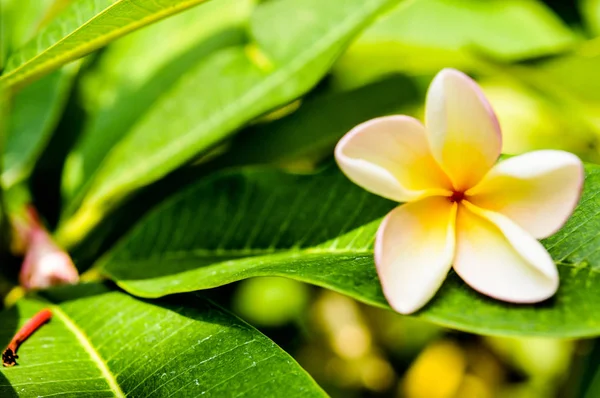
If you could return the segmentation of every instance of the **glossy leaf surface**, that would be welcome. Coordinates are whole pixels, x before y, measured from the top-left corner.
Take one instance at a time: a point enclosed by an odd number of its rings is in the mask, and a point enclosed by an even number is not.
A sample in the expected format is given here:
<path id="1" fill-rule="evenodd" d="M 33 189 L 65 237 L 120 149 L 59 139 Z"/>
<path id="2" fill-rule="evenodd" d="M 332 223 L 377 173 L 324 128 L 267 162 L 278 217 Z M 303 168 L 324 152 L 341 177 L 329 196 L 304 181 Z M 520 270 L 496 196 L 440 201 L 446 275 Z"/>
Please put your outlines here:
<path id="1" fill-rule="evenodd" d="M 169 199 L 149 214 L 102 262 L 105 272 L 131 293 L 145 297 L 157 297 L 168 294 L 211 288 L 253 276 L 285 276 L 332 289 L 373 305 L 387 307 L 375 270 L 372 250 L 375 232 L 381 219 L 395 204 L 370 194 L 351 183 L 334 166 L 319 174 L 308 176 L 291 175 L 273 171 L 252 169 L 222 174 L 196 184 Z M 595 304 L 600 298 L 598 271 L 600 267 L 599 241 L 600 219 L 597 209 L 600 204 L 600 166 L 588 165 L 584 194 L 575 213 L 561 231 L 543 242 L 557 264 L 561 275 L 561 287 L 553 298 L 537 305 L 510 305 L 481 295 L 470 288 L 452 272 L 432 302 L 417 314 L 442 325 L 477 333 L 505 335 L 588 336 L 600 334 L 600 309 Z"/>
<path id="2" fill-rule="evenodd" d="M 16 308 L 0 313 L 0 342 L 6 344 L 17 326 L 22 324 L 43 308 L 52 309 L 53 318 L 20 347 L 17 367 L 0 368 L 0 393 L 1 397 L 22 396 L 48 396 L 59 395 L 109 397 L 142 396 L 170 396 L 174 397 L 235 395 L 251 397 L 277 396 L 281 383 L 289 388 L 287 395 L 301 397 L 324 397 L 324 393 L 293 359 L 257 330 L 208 301 L 192 295 L 178 296 L 166 301 L 146 302 L 100 285 L 90 284 L 48 292 L 45 298 L 30 298 L 20 300 Z"/>

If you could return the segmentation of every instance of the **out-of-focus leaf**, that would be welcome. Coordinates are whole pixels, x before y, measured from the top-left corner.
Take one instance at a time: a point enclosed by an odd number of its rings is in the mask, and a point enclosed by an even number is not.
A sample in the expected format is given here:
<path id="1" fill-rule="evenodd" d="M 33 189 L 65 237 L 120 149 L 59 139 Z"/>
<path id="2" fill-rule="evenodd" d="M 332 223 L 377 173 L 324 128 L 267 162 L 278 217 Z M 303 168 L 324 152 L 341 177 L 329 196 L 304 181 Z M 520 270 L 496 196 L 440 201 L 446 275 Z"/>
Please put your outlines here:
<path id="1" fill-rule="evenodd" d="M 273 122 L 251 126 L 234 137 L 229 149 L 211 167 L 225 166 L 289 162 L 302 158 L 322 157 L 326 154 L 330 154 L 337 141 L 354 126 L 372 118 L 391 114 L 414 105 L 415 99 L 420 99 L 413 81 L 401 75 L 395 75 L 353 90 L 338 92 L 329 92 L 306 99 L 297 111 Z"/>
<path id="2" fill-rule="evenodd" d="M 4 269 L 5 263 L 2 253 L 8 252 L 10 236 L 9 231 L 9 224 L 7 214 L 7 208 L 5 204 L 5 196 L 3 188 L 0 183 L 0 270 Z M 3 151 L 8 121 L 9 107 L 8 93 L 0 86 L 0 153 Z M 2 171 L 0 165 L 0 174 Z M 2 282 L 0 285 L 4 285 Z M 0 289 L 1 291 L 5 289 Z"/>
<path id="3" fill-rule="evenodd" d="M 36 32 L 40 27 L 43 19 L 56 0 L 0 0 L 0 13 L 2 17 L 2 27 L 5 33 L 7 50 L 12 51 L 22 46 L 34 36 Z"/>
<path id="4" fill-rule="evenodd" d="M 55 0 L 0 0 L 0 73 L 4 69 L 5 63 L 10 52 L 23 45 L 32 37 L 40 26 L 42 20 Z"/>
<path id="5" fill-rule="evenodd" d="M 155 103 L 152 108 L 110 152 L 99 169 L 81 206 L 74 216 L 64 222 L 58 233 L 59 240 L 68 245 L 76 241 L 97 223 L 106 211 L 136 189 L 152 182 L 197 156 L 228 136 L 252 119 L 305 93 L 325 74 L 352 36 L 395 0 L 339 0 L 326 2 L 319 0 L 283 0 L 261 3 L 252 16 L 250 30 L 255 42 L 245 47 L 233 47 L 216 52 L 180 79 L 177 84 Z"/>
<path id="6" fill-rule="evenodd" d="M 253 276 L 283 276 L 314 284 L 340 292 L 372 305 L 387 307 L 373 263 L 373 241 L 380 219 L 396 204 L 370 194 L 353 184 L 334 167 L 316 175 L 300 176 L 254 169 L 225 173 L 197 183 L 168 200 L 151 212 L 100 263 L 106 273 L 122 287 L 133 294 L 145 297 L 156 297 L 169 294 L 211 288 Z M 483 334 L 571 337 L 600 335 L 600 308 L 594 304 L 600 300 L 600 254 L 597 250 L 600 239 L 600 218 L 598 214 L 600 182 L 600 166 L 588 165 L 583 197 L 573 216 L 557 234 L 543 241 L 559 268 L 561 285 L 555 297 L 538 305 L 512 305 L 480 295 L 451 273 L 431 303 L 417 314 L 422 317 L 445 326 Z"/>
<path id="7" fill-rule="evenodd" d="M 597 340 L 588 340 L 580 343 L 580 350 L 575 351 L 574 360 L 579 367 L 579 378 L 571 385 L 568 393 L 572 396 L 576 396 L 584 398 L 594 398 L 600 395 L 600 364 L 597 359 L 600 354 L 600 345 Z"/>
<path id="8" fill-rule="evenodd" d="M 600 0 L 580 0 L 580 7 L 583 18 L 589 31 L 592 35 L 596 36 L 600 35 Z"/>
<path id="9" fill-rule="evenodd" d="M 523 77 L 526 79 L 533 75 L 537 75 L 539 80 L 533 82 L 540 89 L 550 93 L 554 92 L 558 95 L 563 95 L 567 94 L 570 98 L 576 99 L 582 102 L 599 105 L 600 103 L 600 82 L 597 78 L 600 65 L 600 46 L 596 43 L 592 41 L 587 43 L 575 52 L 559 57 L 555 57 L 543 62 L 536 63 L 529 68 L 531 72 Z M 547 81 L 547 86 L 543 87 L 542 81 Z M 526 68 L 514 69 L 520 71 Z"/>
<path id="10" fill-rule="evenodd" d="M 63 395 L 105 397 L 148 396 L 237 396 L 260 397 L 275 396 L 281 392 L 281 385 L 286 385 L 286 395 L 297 397 L 322 397 L 327 396 L 292 358 L 267 338 L 249 325 L 202 298 L 191 295 L 180 296 L 167 301 L 149 302 L 138 300 L 120 292 L 112 291 L 101 285 L 84 285 L 54 291 L 46 294 L 46 299 L 29 298 L 20 300 L 17 305 L 19 324 L 23 323 L 44 307 L 52 309 L 53 317 L 49 324 L 44 326 L 19 349 L 19 366 L 1 369 L 0 373 L 6 381 L 0 385 L 0 395 L 4 397 Z M 0 322 L 4 325 L 14 313 L 1 312 Z M 9 338 L 3 328 L 0 332 L 1 339 Z"/>
<path id="11" fill-rule="evenodd" d="M 254 5 L 255 0 L 213 0 L 204 5 L 159 22 L 124 37 L 111 44 L 101 56 L 96 65 L 82 77 L 82 100 L 90 119 L 78 143 L 70 153 L 66 163 L 62 185 L 64 199 L 71 201 L 81 191 L 112 147 L 123 138 L 135 123 L 154 103 L 167 90 L 190 68 L 197 64 L 206 56 L 220 49 L 247 43 L 247 36 L 243 28 Z"/>
<path id="12" fill-rule="evenodd" d="M 598 70 L 600 66 L 600 47 L 595 40 L 587 42 L 575 51 L 558 57 L 554 57 L 536 62 L 507 66 L 502 70 L 518 81 L 524 86 L 541 95 L 544 100 L 554 106 L 556 114 L 572 126 L 564 133 L 568 135 L 581 135 L 579 130 L 588 130 L 600 137 L 600 83 L 597 78 Z"/>
<path id="13" fill-rule="evenodd" d="M 542 378 L 546 381 L 555 381 L 562 375 L 567 374 L 570 367 L 573 354 L 574 344 L 573 340 L 538 338 L 539 337 L 525 338 L 497 337 L 487 337 L 486 342 L 499 356 L 503 357 L 505 361 L 510 363 L 516 368 L 533 378 Z"/>
<path id="14" fill-rule="evenodd" d="M 12 106 L 6 140 L 4 146 L 2 181 L 5 187 L 9 187 L 26 177 L 31 170 L 36 159 L 45 146 L 57 123 L 63 111 L 76 72 L 79 64 L 72 64 L 46 76 L 27 87 L 15 95 Z"/>
<path id="15" fill-rule="evenodd" d="M 433 73 L 444 67 L 454 67 L 465 71 L 484 67 L 478 55 L 482 53 L 489 57 L 503 61 L 510 61 L 560 52 L 575 44 L 579 39 L 564 23 L 538 0 L 416 0 L 403 3 L 367 30 L 349 49 L 336 65 L 335 75 L 342 85 L 353 85 L 391 71 L 403 71 L 416 74 Z"/>
<path id="16" fill-rule="evenodd" d="M 25 45 L 10 55 L 4 73 L 0 78 L 0 84 L 13 87 L 21 86 L 68 62 L 78 58 L 94 50 L 127 33 L 207 0 L 165 0 L 158 2 L 147 2 L 141 5 L 132 0 L 91 0 L 89 1 L 73 1 L 58 17 L 53 20 Z"/>
<path id="17" fill-rule="evenodd" d="M 6 0 L 0 0 L 0 73 L 2 72 L 8 53 L 8 48 L 9 40 L 7 34 L 7 30 L 6 26 L 8 22 L 8 16 L 6 10 Z"/>
<path id="18" fill-rule="evenodd" d="M 497 77 L 498 78 L 482 79 L 480 83 L 499 120 L 503 132 L 502 147 L 503 153 L 512 154 L 517 154 L 540 149 L 559 149 L 575 153 L 583 159 L 589 161 L 595 161 L 599 159 L 595 144 L 599 142 L 599 138 L 592 129 L 573 120 L 573 115 L 562 112 L 557 112 L 557 104 L 548 101 L 547 97 L 534 90 L 529 90 L 525 87 L 510 80 Z"/>

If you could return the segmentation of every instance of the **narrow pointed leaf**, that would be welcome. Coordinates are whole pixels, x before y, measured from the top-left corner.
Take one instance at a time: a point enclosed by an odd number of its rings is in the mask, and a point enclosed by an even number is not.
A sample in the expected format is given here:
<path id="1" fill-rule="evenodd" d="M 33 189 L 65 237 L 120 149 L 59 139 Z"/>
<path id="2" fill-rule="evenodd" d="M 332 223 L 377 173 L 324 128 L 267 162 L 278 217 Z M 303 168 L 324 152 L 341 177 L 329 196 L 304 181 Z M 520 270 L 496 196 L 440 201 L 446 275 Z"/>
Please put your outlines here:
<path id="1" fill-rule="evenodd" d="M 215 51 L 232 46 L 243 46 L 248 40 L 245 27 L 256 0 L 212 0 L 200 7 L 196 7 L 141 29 L 113 42 L 100 55 L 97 61 L 81 78 L 81 95 L 89 120 L 77 144 L 69 154 L 63 177 L 63 195 L 72 207 L 77 200 L 73 198 L 82 191 L 109 152 L 128 132 L 133 126 L 170 87 L 187 71 Z"/>
<path id="2" fill-rule="evenodd" d="M 78 212 L 64 222 L 58 234 L 59 240 L 68 245 L 79 239 L 112 207 L 133 191 L 156 180 L 211 148 L 251 120 L 272 109 L 285 104 L 306 92 L 318 82 L 355 34 L 384 9 L 397 0 L 338 0 L 325 2 L 320 0 L 283 0 L 261 3 L 252 16 L 249 33 L 254 40 L 246 46 L 236 46 L 216 52 L 187 73 L 153 105 L 151 109 L 111 151 L 100 167 Z"/>
<path id="3" fill-rule="evenodd" d="M 133 0 L 93 0 L 89 1 L 74 1 L 55 19 L 46 26 L 29 42 L 11 55 L 7 62 L 5 72 L 0 78 L 0 85 L 11 87 L 21 86 L 68 62 L 76 59 L 99 48 L 113 40 L 134 30 L 198 4 L 207 0 L 166 0 L 141 3 Z"/>

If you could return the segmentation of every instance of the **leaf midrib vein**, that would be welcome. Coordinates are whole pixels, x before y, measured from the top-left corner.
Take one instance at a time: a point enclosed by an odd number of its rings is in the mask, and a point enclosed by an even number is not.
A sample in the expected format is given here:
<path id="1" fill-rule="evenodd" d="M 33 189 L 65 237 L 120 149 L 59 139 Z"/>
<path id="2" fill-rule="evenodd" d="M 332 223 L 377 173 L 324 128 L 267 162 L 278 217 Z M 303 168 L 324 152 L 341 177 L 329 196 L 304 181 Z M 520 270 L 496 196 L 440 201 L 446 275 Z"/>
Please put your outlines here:
<path id="1" fill-rule="evenodd" d="M 198 4 L 208 0 L 189 0 L 174 6 L 166 8 L 147 17 L 122 26 L 104 35 L 99 36 L 94 40 L 87 41 L 87 44 L 77 49 L 65 52 L 46 64 L 38 63 L 37 66 L 30 67 L 29 76 L 41 71 L 50 69 L 55 66 L 60 65 L 66 58 L 67 60 L 73 55 L 84 54 L 109 42 L 111 38 L 117 38 L 123 35 L 147 24 L 183 10 L 192 6 L 196 3 Z M 112 9 L 128 1 L 126 0 L 121 0 L 110 5 L 87 21 L 49 47 L 37 54 L 32 58 L 26 61 L 0 77 L 0 84 L 4 81 L 13 81 L 12 85 L 20 81 L 13 78 L 20 73 L 28 75 L 22 71 L 33 63 L 47 55 L 49 52 L 79 32 L 102 16 L 112 11 Z"/>
<path id="2" fill-rule="evenodd" d="M 198 258 L 217 258 L 222 257 L 226 259 L 236 260 L 240 259 L 263 256 L 266 257 L 272 255 L 282 255 L 287 254 L 291 256 L 306 255 L 316 254 L 317 255 L 356 255 L 373 254 L 373 249 L 334 249 L 312 248 L 301 249 L 295 248 L 288 248 L 284 249 L 256 249 L 248 250 L 244 249 L 238 250 L 221 250 L 213 251 L 211 250 L 197 249 L 181 251 L 168 251 L 142 258 L 128 259 L 122 259 L 125 261 L 141 261 L 164 260 L 170 260 L 179 259 L 187 257 Z M 120 261 L 117 257 L 116 261 Z"/>
<path id="3" fill-rule="evenodd" d="M 99 369 L 102 375 L 107 382 L 112 392 L 119 398 L 125 398 L 125 395 L 118 384 L 115 377 L 110 370 L 107 365 L 102 359 L 84 333 L 59 306 L 53 305 L 51 308 L 53 313 L 56 315 L 75 336 L 78 341 Z"/>
<path id="4" fill-rule="evenodd" d="M 213 264 L 218 264 L 223 262 L 243 260 L 253 258 L 269 258 L 270 256 L 287 257 L 286 255 L 292 258 L 304 255 L 333 255 L 331 256 L 374 255 L 374 249 L 331 249 L 315 247 L 302 249 L 295 248 L 283 249 L 263 249 L 245 250 L 213 251 L 202 249 L 196 249 L 185 251 L 176 251 L 164 252 L 156 255 L 143 258 L 127 259 L 112 259 L 112 261 L 137 262 L 163 260 L 180 260 L 187 257 L 192 259 L 197 258 L 217 258 Z M 575 269 L 586 269 L 592 273 L 600 273 L 600 271 L 591 267 L 583 267 L 579 266 L 582 262 L 573 263 L 565 262 L 562 260 L 554 260 L 555 265 Z M 222 261 L 219 257 L 223 257 Z"/>
<path id="5" fill-rule="evenodd" d="M 231 102 L 221 111 L 208 118 L 206 122 L 201 124 L 208 131 L 210 126 L 217 125 L 233 111 L 243 108 L 245 103 L 251 103 L 265 92 L 276 86 L 310 62 L 324 52 L 330 42 L 335 39 L 340 31 L 344 31 L 348 25 L 364 13 L 365 9 L 373 7 L 370 3 L 368 7 L 364 7 L 350 16 L 328 34 L 324 35 L 319 41 L 291 62 L 276 70 L 240 97 L 238 101 Z M 130 167 L 126 177 L 124 173 L 121 179 L 117 178 L 111 179 L 112 183 L 102 190 L 102 184 L 94 184 L 100 188 L 91 187 L 88 196 L 92 203 L 99 200 L 103 196 L 109 196 L 124 186 L 136 182 L 135 177 L 128 176 L 143 175 L 148 164 L 159 164 L 163 163 L 161 159 L 166 159 L 172 157 L 174 152 L 179 152 L 182 147 L 194 147 L 188 142 L 197 136 L 194 129 L 166 145 L 156 155 L 145 158 L 145 162 L 138 162 Z M 98 175 L 102 177 L 103 171 L 113 155 L 121 152 L 122 145 L 128 141 L 124 140 L 115 147 L 107 157 L 107 161 L 100 167 Z"/>

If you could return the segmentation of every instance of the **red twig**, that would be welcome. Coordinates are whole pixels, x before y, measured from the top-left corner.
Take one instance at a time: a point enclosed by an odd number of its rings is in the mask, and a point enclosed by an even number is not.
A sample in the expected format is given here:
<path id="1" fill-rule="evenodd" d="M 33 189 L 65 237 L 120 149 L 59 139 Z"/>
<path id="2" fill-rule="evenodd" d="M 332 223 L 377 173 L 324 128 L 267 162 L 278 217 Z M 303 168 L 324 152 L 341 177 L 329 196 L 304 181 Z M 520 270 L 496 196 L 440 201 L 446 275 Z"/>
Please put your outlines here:
<path id="1" fill-rule="evenodd" d="M 26 340 L 37 330 L 51 319 L 52 315 L 51 310 L 45 309 L 38 313 L 25 324 L 15 335 L 8 346 L 2 354 L 3 367 L 11 367 L 17 364 L 16 359 L 18 358 L 17 351 L 20 345 Z"/>

